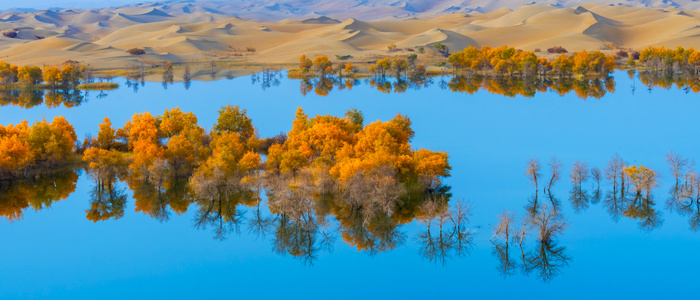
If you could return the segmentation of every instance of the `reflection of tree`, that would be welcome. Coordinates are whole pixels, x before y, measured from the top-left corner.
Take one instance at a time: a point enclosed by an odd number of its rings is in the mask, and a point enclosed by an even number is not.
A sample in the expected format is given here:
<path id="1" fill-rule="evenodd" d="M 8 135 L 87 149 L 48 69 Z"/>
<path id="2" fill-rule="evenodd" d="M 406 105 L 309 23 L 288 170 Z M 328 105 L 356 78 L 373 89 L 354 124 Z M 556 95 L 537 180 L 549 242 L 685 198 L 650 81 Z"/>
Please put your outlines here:
<path id="1" fill-rule="evenodd" d="M 560 214 L 554 210 L 550 210 L 545 206 L 540 212 L 528 221 L 533 231 L 535 231 L 537 239 L 536 245 L 533 250 L 527 251 L 522 250 L 525 238 L 522 234 L 519 243 L 523 261 L 522 268 L 525 274 L 535 272 L 540 279 L 547 281 L 558 275 L 563 267 L 567 266 L 570 258 L 566 256 L 565 248 L 557 244 L 556 238 L 563 233 L 567 226 L 566 222 Z"/>
<path id="2" fill-rule="evenodd" d="M 564 231 L 567 226 L 566 221 L 560 213 L 556 210 L 544 206 L 536 211 L 539 211 L 534 215 L 528 213 L 520 228 L 516 228 L 514 221 L 515 217 L 513 213 L 505 212 L 501 214 L 498 225 L 494 229 L 494 234 L 491 239 L 494 248 L 493 253 L 499 260 L 499 272 L 504 276 L 513 275 L 518 266 L 524 274 L 535 273 L 540 280 L 548 281 L 560 274 L 562 269 L 567 266 L 570 259 L 566 254 L 566 248 L 559 245 L 557 239 Z M 520 251 L 520 262 L 516 262 L 511 256 L 512 244 L 517 244 Z M 528 248 L 527 237 L 533 235 L 537 238 L 533 247 Z"/>
<path id="3" fill-rule="evenodd" d="M 625 209 L 627 200 L 625 193 L 625 176 L 623 169 L 626 163 L 618 154 L 615 154 L 611 160 L 608 163 L 606 167 L 603 171 L 604 176 L 612 186 L 612 189 L 607 192 L 603 201 L 603 204 L 615 222 L 617 222 Z"/>
<path id="4" fill-rule="evenodd" d="M 198 209 L 195 215 L 195 228 L 200 229 L 205 229 L 209 226 L 214 227 L 215 239 L 224 239 L 228 233 L 240 233 L 240 226 L 243 224 L 245 212 L 238 209 L 239 204 L 251 206 L 259 202 L 259 192 L 240 186 L 232 186 L 212 188 L 200 187 L 196 188 L 197 193 L 195 197 Z"/>
<path id="5" fill-rule="evenodd" d="M 21 89 L 17 90 L 0 90 L 0 106 L 11 105 L 15 105 L 24 108 L 31 108 L 44 103 L 49 108 L 54 108 L 62 105 L 68 108 L 76 107 L 86 102 L 86 98 L 87 94 L 78 89 L 64 90 L 57 89 L 46 92 L 42 90 L 26 89 Z"/>
<path id="6" fill-rule="evenodd" d="M 0 217 L 3 217 L 10 221 L 18 220 L 22 218 L 24 210 L 31 206 L 36 211 L 51 207 L 52 203 L 58 201 L 65 199 L 75 191 L 78 175 L 73 169 L 62 169 L 39 175 L 35 179 L 25 180 L 15 180 L 4 183 L 0 182 Z"/>
<path id="7" fill-rule="evenodd" d="M 654 170 L 641 166 L 629 166 L 624 168 L 623 171 L 628 180 L 632 184 L 634 196 L 629 205 L 624 212 L 624 216 L 631 218 L 638 219 L 640 228 L 646 231 L 650 231 L 661 225 L 663 221 L 660 216 L 660 213 L 655 209 L 655 205 L 651 191 L 657 184 L 657 178 Z"/>
<path id="8" fill-rule="evenodd" d="M 86 210 L 86 218 L 94 222 L 107 220 L 110 219 L 120 219 L 123 215 L 127 200 L 127 195 L 124 188 L 119 188 L 115 186 L 116 177 L 115 179 L 103 180 L 98 180 L 90 195 L 91 198 L 90 209 Z"/>
<path id="9" fill-rule="evenodd" d="M 523 269 L 525 273 L 535 272 L 538 278 L 542 279 L 544 281 L 548 281 L 560 274 L 562 268 L 568 266 L 568 262 L 571 258 L 566 255 L 566 248 L 557 244 L 555 241 L 544 241 L 538 240 L 535 249 L 523 254 Z"/>
<path id="10" fill-rule="evenodd" d="M 318 253 L 322 250 L 332 250 L 335 237 L 330 233 L 324 229 L 322 229 L 311 214 L 306 214 L 298 220 L 293 220 L 284 216 L 280 217 L 276 225 L 274 244 L 274 251 L 279 254 L 288 253 L 294 257 L 299 258 L 306 264 L 313 265 L 314 260 L 318 258 Z"/>
<path id="11" fill-rule="evenodd" d="M 681 215 L 688 216 L 690 230 L 697 231 L 700 229 L 700 177 L 694 169 L 694 161 L 682 157 L 672 152 L 666 155 L 666 160 L 669 164 L 670 169 L 676 182 L 669 192 L 669 197 L 666 203 L 669 210 L 678 212 Z"/>
<path id="12" fill-rule="evenodd" d="M 0 90 L 0 106 L 13 105 L 18 106 L 24 108 L 32 108 L 43 103 L 44 90 L 31 90 L 27 89 L 17 90 Z"/>
<path id="13" fill-rule="evenodd" d="M 518 267 L 518 263 L 513 260 L 511 256 L 511 240 L 515 239 L 514 233 L 516 229 L 514 228 L 513 221 L 514 216 L 512 212 L 503 212 L 499 217 L 499 224 L 494 228 L 495 233 L 490 240 L 494 247 L 492 253 L 498 258 L 499 262 L 498 271 L 504 277 L 514 275 Z"/>
<path id="14" fill-rule="evenodd" d="M 433 262 L 440 262 L 444 265 L 453 252 L 458 256 L 463 256 L 470 250 L 473 244 L 473 238 L 470 231 L 465 227 L 468 222 L 469 208 L 466 204 L 460 201 L 455 204 L 455 210 L 450 210 L 446 201 L 442 200 L 429 200 L 420 207 L 421 220 L 426 226 L 426 230 L 418 234 L 418 240 L 421 247 L 420 251 L 423 257 Z"/>
<path id="15" fill-rule="evenodd" d="M 481 89 L 487 90 L 492 93 L 511 97 L 518 96 L 532 97 L 538 92 L 543 92 L 551 90 L 563 95 L 573 91 L 581 98 L 585 99 L 589 97 L 597 98 L 601 98 L 608 92 L 614 92 L 615 85 L 612 77 L 594 78 L 590 79 L 560 78 L 526 77 L 503 76 L 495 77 L 480 75 L 472 75 L 468 76 L 456 76 L 452 77 L 447 85 L 453 92 L 461 92 L 472 94 Z"/>
<path id="16" fill-rule="evenodd" d="M 624 216 L 631 218 L 638 219 L 640 228 L 646 231 L 650 231 L 661 225 L 663 221 L 659 213 L 655 208 L 655 204 L 650 194 L 643 195 L 641 192 L 636 192 L 634 198 L 624 212 Z"/>
<path id="17" fill-rule="evenodd" d="M 133 197 L 135 201 L 135 211 L 144 213 L 162 222 L 170 219 L 170 208 L 179 215 L 185 213 L 192 201 L 192 193 L 187 186 L 188 180 L 180 178 L 173 178 L 169 176 L 158 175 L 156 178 L 164 178 L 161 180 L 144 180 L 130 174 L 125 180 L 129 187 L 133 192 Z"/>
<path id="18" fill-rule="evenodd" d="M 260 207 L 263 200 L 259 199 L 253 209 L 252 216 L 249 220 L 248 225 L 249 233 L 254 233 L 258 236 L 263 237 L 272 232 L 273 226 L 275 220 L 271 217 L 267 216 L 262 213 Z"/>
<path id="19" fill-rule="evenodd" d="M 575 211 L 579 212 L 588 208 L 590 204 L 589 200 L 588 192 L 583 189 L 583 183 L 588 179 L 589 173 L 588 165 L 584 162 L 576 161 L 573 166 L 570 175 L 570 180 L 573 185 L 570 191 L 570 195 L 569 199 Z"/>

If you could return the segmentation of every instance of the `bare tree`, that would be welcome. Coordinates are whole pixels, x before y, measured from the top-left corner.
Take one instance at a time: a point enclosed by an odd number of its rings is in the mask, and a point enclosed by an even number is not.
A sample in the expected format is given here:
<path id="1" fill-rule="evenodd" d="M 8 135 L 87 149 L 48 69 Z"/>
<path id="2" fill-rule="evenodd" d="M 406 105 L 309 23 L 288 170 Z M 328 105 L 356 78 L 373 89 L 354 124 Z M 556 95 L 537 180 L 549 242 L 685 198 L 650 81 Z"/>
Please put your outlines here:
<path id="1" fill-rule="evenodd" d="M 588 179 L 589 175 L 589 173 L 588 164 L 584 162 L 576 161 L 573 166 L 571 171 L 570 178 L 571 182 L 575 185 L 580 185 Z"/>
<path id="2" fill-rule="evenodd" d="M 676 185 L 680 184 L 679 183 L 679 179 L 682 173 L 684 173 L 685 168 L 687 167 L 689 163 L 688 159 L 680 157 L 680 156 L 672 151 L 665 155 L 665 159 L 667 163 L 669 163 L 671 171 L 676 181 Z"/>
<path id="3" fill-rule="evenodd" d="M 618 178 L 624 180 L 624 176 L 622 170 L 626 164 L 622 158 L 616 153 L 609 162 L 607 166 L 604 171 L 604 175 L 606 179 L 612 182 L 613 188 L 613 192 L 616 193 L 618 184 Z M 620 182 L 624 186 L 624 181 Z"/>
<path id="4" fill-rule="evenodd" d="M 528 162 L 528 168 L 525 173 L 533 184 L 534 184 L 537 192 L 538 189 L 538 178 L 541 174 L 540 173 L 540 164 L 538 160 L 536 159 L 530 159 Z"/>
<path id="5" fill-rule="evenodd" d="M 558 161 L 556 157 L 553 157 L 551 161 L 547 164 L 550 166 L 551 172 L 551 176 L 547 189 L 551 194 L 551 188 L 554 183 L 560 179 L 561 175 L 559 170 L 562 166 L 562 164 Z"/>
<path id="6" fill-rule="evenodd" d="M 490 239 L 498 238 L 506 242 L 510 240 L 511 236 L 515 229 L 513 226 L 514 213 L 511 211 L 503 211 L 499 216 L 499 221 L 497 225 L 493 227 L 494 233 Z"/>

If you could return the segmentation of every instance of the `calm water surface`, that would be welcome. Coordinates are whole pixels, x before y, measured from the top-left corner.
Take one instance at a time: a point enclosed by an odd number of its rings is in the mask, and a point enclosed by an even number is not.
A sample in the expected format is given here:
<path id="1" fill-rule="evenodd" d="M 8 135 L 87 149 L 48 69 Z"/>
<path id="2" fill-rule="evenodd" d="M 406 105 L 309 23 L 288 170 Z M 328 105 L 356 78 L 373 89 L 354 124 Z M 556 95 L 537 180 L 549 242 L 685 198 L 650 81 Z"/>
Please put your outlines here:
<path id="1" fill-rule="evenodd" d="M 327 96 L 300 93 L 300 80 L 280 79 L 278 83 L 263 89 L 251 76 L 210 82 L 193 82 L 188 90 L 181 82 L 164 88 L 160 83 L 147 83 L 136 92 L 117 79 L 123 87 L 100 97 L 92 91 L 81 105 L 73 108 L 37 106 L 27 109 L 16 106 L 0 107 L 2 125 L 63 115 L 73 124 L 79 137 L 96 134 L 104 116 L 110 118 L 114 127 L 120 127 L 135 113 L 148 111 L 157 116 L 173 106 L 195 113 L 204 129 L 214 125 L 219 107 L 230 103 L 245 108 L 263 138 L 290 130 L 297 106 L 308 114 L 341 115 L 350 107 L 363 111 L 366 122 L 391 119 L 399 112 L 411 118 L 415 133 L 413 147 L 449 152 L 453 175 L 444 182 L 452 187 L 453 202 L 460 198 L 472 205 L 468 229 L 472 238 L 470 250 L 460 257 L 455 251 L 434 254 L 419 236 L 427 226 L 417 221 L 400 227 L 398 232 L 406 238 L 392 250 L 380 252 L 361 251 L 345 242 L 337 231 L 338 222 L 331 222 L 328 232 L 335 237 L 332 247 L 319 247 L 313 259 L 295 256 L 286 251 L 275 251 L 275 234 L 250 234 L 246 223 L 255 218 L 255 208 L 240 207 L 245 214 L 238 233 L 233 231 L 217 239 L 214 228 L 196 229 L 194 204 L 181 216 L 170 209 L 166 218 L 154 218 L 135 209 L 130 190 L 120 183 L 128 198 L 123 218 L 95 223 L 85 218 L 94 181 L 80 169 L 73 194 L 42 209 L 25 208 L 20 220 L 0 219 L 0 298 L 203 298 L 207 297 L 302 298 L 511 298 L 535 295 L 539 298 L 674 298 L 694 296 L 695 278 L 700 262 L 695 255 L 700 246 L 700 233 L 691 230 L 690 217 L 669 209 L 665 204 L 675 180 L 664 157 L 669 150 L 691 159 L 700 159 L 699 122 L 700 96 L 675 88 L 650 90 L 620 71 L 615 74 L 616 88 L 599 99 L 579 99 L 573 92 L 562 96 L 554 92 L 537 93 L 534 97 L 508 97 L 481 90 L 473 94 L 453 92 L 438 83 L 419 89 L 408 88 L 404 93 L 382 93 L 363 81 L 349 89 L 331 91 Z M 551 277 L 522 270 L 521 250 L 511 244 L 513 270 L 505 277 L 494 243 L 489 240 L 501 212 L 508 209 L 522 218 L 535 191 L 524 173 L 529 159 L 536 158 L 544 165 L 555 155 L 563 164 L 563 178 L 551 188 L 569 225 L 556 240 L 557 252 L 542 263 L 550 263 Z M 569 171 L 576 159 L 602 169 L 616 152 L 629 163 L 654 168 L 662 177 L 653 191 L 655 226 L 640 226 L 640 220 L 619 215 L 616 219 L 603 200 L 577 212 L 570 201 Z M 591 179 L 582 185 L 591 195 L 597 185 Z M 600 190 L 604 193 L 612 187 L 602 179 Z M 524 251 L 538 252 L 537 245 L 529 243 Z M 260 214 L 271 216 L 263 203 Z M 548 197 L 540 189 L 539 199 Z"/>

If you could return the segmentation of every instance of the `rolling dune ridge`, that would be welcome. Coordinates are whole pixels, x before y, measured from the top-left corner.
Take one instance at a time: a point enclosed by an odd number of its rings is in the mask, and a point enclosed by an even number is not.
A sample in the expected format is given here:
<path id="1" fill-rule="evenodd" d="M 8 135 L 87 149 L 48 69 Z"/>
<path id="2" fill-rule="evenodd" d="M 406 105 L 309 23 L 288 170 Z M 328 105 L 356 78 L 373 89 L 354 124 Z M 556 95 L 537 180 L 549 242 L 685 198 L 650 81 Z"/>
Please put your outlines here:
<path id="1" fill-rule="evenodd" d="M 655 8 L 600 4 L 586 4 L 565 8 L 548 5 L 524 5 L 515 9 L 487 6 L 471 7 L 479 1 L 427 1 L 397 2 L 379 7 L 367 1 L 348 10 L 358 14 L 355 19 L 331 4 L 319 5 L 314 13 L 279 2 L 260 9 L 249 7 L 245 19 L 231 15 L 225 4 L 214 6 L 207 2 L 145 4 L 113 8 L 82 10 L 73 9 L 26 12 L 7 12 L 0 14 L 0 32 L 16 31 L 17 37 L 0 36 L 0 60 L 23 65 L 37 65 L 61 63 L 67 60 L 76 60 L 107 68 L 130 66 L 140 62 L 166 60 L 176 62 L 221 60 L 260 63 L 295 63 L 300 55 L 350 55 L 357 59 L 387 55 L 387 45 L 394 43 L 404 52 L 424 47 L 431 50 L 436 43 L 446 44 L 453 52 L 469 46 L 495 46 L 507 45 L 526 50 L 544 49 L 560 45 L 571 51 L 586 50 L 612 50 L 616 47 L 638 49 L 651 45 L 671 47 L 679 46 L 700 48 L 700 12 L 671 7 Z M 147 51 L 144 56 L 131 56 L 125 50 L 138 47 Z M 554 3 L 542 3 L 562 5 L 570 2 Z"/>

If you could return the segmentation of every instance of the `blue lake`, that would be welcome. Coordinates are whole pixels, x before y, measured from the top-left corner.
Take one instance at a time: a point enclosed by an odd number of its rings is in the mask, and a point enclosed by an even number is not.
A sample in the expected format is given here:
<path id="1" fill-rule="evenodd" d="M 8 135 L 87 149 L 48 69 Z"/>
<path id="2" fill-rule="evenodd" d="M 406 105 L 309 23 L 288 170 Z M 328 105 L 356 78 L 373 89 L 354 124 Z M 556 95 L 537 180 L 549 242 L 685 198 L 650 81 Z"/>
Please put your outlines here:
<path id="1" fill-rule="evenodd" d="M 310 115 L 342 115 L 349 107 L 364 112 L 365 124 L 377 120 L 389 120 L 399 113 L 410 117 L 414 129 L 413 147 L 448 152 L 453 175 L 443 182 L 451 187 L 452 203 L 460 199 L 471 206 L 468 231 L 472 239 L 469 251 L 460 256 L 453 251 L 442 257 L 428 255 L 419 236 L 427 226 L 416 220 L 397 229 L 406 238 L 393 249 L 376 253 L 358 250 L 337 234 L 339 222 L 331 221 L 327 230 L 336 237 L 330 249 L 320 249 L 312 261 L 274 250 L 275 234 L 259 235 L 250 233 L 246 222 L 253 218 L 254 207 L 240 207 L 245 216 L 239 233 L 230 231 L 223 240 L 216 238 L 212 228 L 196 229 L 194 203 L 183 215 L 170 211 L 166 221 L 136 210 L 130 196 L 123 217 L 94 223 L 86 218 L 94 181 L 80 169 L 74 193 L 44 209 L 24 208 L 21 220 L 0 219 L 0 298 L 204 298 L 208 297 L 301 298 L 505 298 L 536 297 L 548 299 L 571 298 L 686 298 L 694 294 L 695 273 L 700 267 L 700 260 L 693 258 L 700 245 L 700 233 L 691 230 L 690 217 L 666 206 L 675 179 L 664 156 L 672 151 L 690 159 L 700 159 L 700 143 L 694 136 L 700 129 L 696 114 L 700 109 L 700 96 L 677 88 L 646 88 L 638 78 L 630 79 L 625 72 L 614 72 L 615 89 L 598 98 L 581 99 L 574 93 L 541 92 L 532 97 L 509 97 L 481 90 L 472 94 L 455 92 L 438 83 L 399 93 L 383 93 L 363 80 L 350 89 L 332 90 L 325 96 L 300 92 L 301 81 L 279 77 L 273 85 L 262 88 L 258 75 L 206 82 L 193 81 L 187 90 L 182 82 L 167 86 L 148 82 L 135 92 L 118 77 L 121 88 L 96 98 L 98 92 L 90 92 L 81 106 L 48 108 L 42 104 L 28 109 L 11 105 L 0 107 L 1 124 L 65 117 L 74 126 L 80 140 L 87 135 L 96 135 L 104 116 L 110 118 L 114 127 L 122 127 L 133 114 L 148 111 L 157 116 L 174 106 L 196 114 L 202 127 L 212 128 L 221 106 L 233 104 L 245 109 L 262 138 L 290 131 L 298 106 Z M 536 192 L 525 173 L 530 158 L 541 161 L 543 177 L 548 177 L 547 163 L 554 155 L 562 162 L 562 179 L 554 184 L 550 193 L 561 201 L 561 214 L 568 225 L 556 241 L 566 259 L 559 262 L 550 279 L 521 269 L 521 250 L 512 244 L 514 267 L 511 275 L 504 276 L 492 237 L 502 211 L 511 210 L 519 219 L 528 214 L 525 207 Z M 639 226 L 641 221 L 623 214 L 614 219 L 603 200 L 577 212 L 569 199 L 572 184 L 569 180 L 571 166 L 578 160 L 603 170 L 616 153 L 631 165 L 643 164 L 661 176 L 652 194 L 657 221 L 650 227 Z M 591 178 L 581 184 L 590 193 L 597 189 L 597 184 Z M 604 193 L 613 188 L 606 179 L 601 179 L 600 190 Z M 263 200 L 261 214 L 271 215 Z M 540 202 L 549 199 L 539 188 Z M 129 196 L 133 192 L 120 183 Z M 534 242 L 526 246 L 536 252 Z"/>

